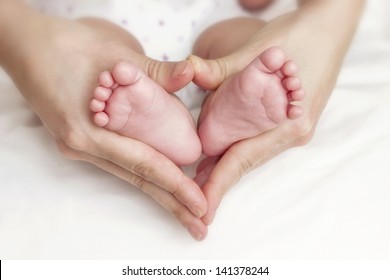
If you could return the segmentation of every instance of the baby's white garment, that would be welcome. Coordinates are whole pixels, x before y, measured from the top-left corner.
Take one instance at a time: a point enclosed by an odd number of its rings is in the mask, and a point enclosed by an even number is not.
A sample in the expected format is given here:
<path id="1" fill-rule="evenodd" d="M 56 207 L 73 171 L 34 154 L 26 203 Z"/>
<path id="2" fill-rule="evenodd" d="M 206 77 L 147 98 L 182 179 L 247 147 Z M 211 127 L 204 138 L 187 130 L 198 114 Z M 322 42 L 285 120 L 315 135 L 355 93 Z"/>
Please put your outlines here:
<path id="1" fill-rule="evenodd" d="M 38 0 L 26 0 L 33 6 L 47 13 L 70 18 L 77 18 L 87 16 L 93 16 L 107 19 L 116 23 L 130 32 L 137 38 L 143 47 L 147 56 L 162 61 L 175 61 L 185 59 L 191 52 L 193 44 L 199 34 L 207 27 L 222 20 L 236 17 L 251 16 L 241 8 L 236 0 L 134 0 L 130 1 L 124 0 L 66 0 L 60 1 Z M 204 97 L 201 90 L 192 84 L 178 92 L 178 95 L 191 111 L 196 111 Z M 282 1 L 272 9 L 267 12 L 263 17 L 269 17 L 277 10 L 287 10 L 295 6 L 289 1 Z M 195 116 L 198 114 L 193 112 Z"/>

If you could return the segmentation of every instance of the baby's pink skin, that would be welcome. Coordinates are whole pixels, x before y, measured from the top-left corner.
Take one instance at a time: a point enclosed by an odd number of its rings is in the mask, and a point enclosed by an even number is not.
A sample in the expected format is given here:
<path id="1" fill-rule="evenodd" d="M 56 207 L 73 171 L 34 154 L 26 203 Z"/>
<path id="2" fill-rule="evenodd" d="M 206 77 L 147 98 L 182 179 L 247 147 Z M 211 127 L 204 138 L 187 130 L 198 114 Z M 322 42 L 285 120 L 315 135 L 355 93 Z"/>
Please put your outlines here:
<path id="1" fill-rule="evenodd" d="M 201 140 L 204 154 L 211 156 L 217 156 L 222 154 L 235 142 L 256 136 L 276 127 L 286 119 L 295 119 L 302 116 L 303 110 L 300 106 L 294 105 L 291 102 L 304 100 L 304 94 L 298 74 L 298 68 L 295 62 L 287 59 L 283 50 L 278 47 L 271 47 L 263 52 L 241 71 L 227 78 L 216 91 L 211 93 L 204 103 L 199 121 L 198 134 Z"/>
<path id="2" fill-rule="evenodd" d="M 195 122 L 189 112 L 177 97 L 167 92 L 133 64 L 122 62 L 115 66 L 112 72 L 104 71 L 99 78 L 100 85 L 95 89 L 93 97 L 90 103 L 90 109 L 94 113 L 93 120 L 96 125 L 118 133 L 124 136 L 141 141 L 156 149 L 178 165 L 186 165 L 195 162 L 201 154 L 201 144 L 196 132 Z"/>

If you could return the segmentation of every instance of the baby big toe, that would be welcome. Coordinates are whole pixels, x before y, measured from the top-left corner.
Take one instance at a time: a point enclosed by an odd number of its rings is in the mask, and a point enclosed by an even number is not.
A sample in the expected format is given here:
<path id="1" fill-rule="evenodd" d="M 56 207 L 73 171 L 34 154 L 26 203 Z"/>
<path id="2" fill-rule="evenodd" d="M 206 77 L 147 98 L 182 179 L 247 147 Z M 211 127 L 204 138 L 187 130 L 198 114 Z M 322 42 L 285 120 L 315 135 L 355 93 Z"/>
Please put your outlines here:
<path id="1" fill-rule="evenodd" d="M 124 85 L 122 86 L 134 84 L 143 74 L 143 72 L 135 66 L 129 63 L 123 62 L 119 62 L 114 68 L 112 72 L 113 77 L 115 81 L 116 82 L 120 85 Z"/>
<path id="2" fill-rule="evenodd" d="M 279 47 L 271 47 L 263 52 L 260 56 L 260 59 L 263 64 L 272 72 L 274 72 L 281 69 L 285 62 L 285 54 L 283 50 Z"/>

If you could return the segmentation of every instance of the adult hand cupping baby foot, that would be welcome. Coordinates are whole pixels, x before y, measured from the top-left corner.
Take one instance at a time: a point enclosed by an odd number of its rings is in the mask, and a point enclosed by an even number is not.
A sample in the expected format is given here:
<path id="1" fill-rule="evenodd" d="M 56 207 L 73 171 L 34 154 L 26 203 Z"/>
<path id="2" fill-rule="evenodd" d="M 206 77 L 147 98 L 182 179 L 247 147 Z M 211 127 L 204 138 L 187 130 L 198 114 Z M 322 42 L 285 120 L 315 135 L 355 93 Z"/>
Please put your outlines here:
<path id="1" fill-rule="evenodd" d="M 282 50 L 278 48 L 270 48 L 264 52 L 241 71 L 231 75 L 223 81 L 216 91 L 212 91 L 203 106 L 198 126 L 205 153 L 211 156 L 200 163 L 197 169 L 197 174 L 194 180 L 202 187 L 208 202 L 208 212 L 203 219 L 206 224 L 210 224 L 225 193 L 247 173 L 278 154 L 291 147 L 308 141 L 304 136 L 301 141 L 296 141 L 307 133 L 300 130 L 303 113 L 303 108 L 297 105 L 288 104 L 289 102 L 300 101 L 304 100 L 304 92 L 301 87 L 301 83 L 297 73 L 297 68 L 294 62 L 285 60 Z M 215 136 L 210 138 L 209 133 Z M 219 117 L 221 121 L 215 122 Z M 216 135 L 215 131 L 221 133 Z"/>
<path id="2" fill-rule="evenodd" d="M 0 46 L 0 62 L 34 110 L 39 116 L 64 155 L 71 159 L 87 161 L 117 176 L 138 187 L 153 198 L 175 216 L 192 235 L 197 240 L 204 239 L 207 233 L 207 228 L 200 218 L 207 212 L 207 203 L 203 194 L 196 183 L 182 172 L 180 168 L 159 152 L 145 144 L 94 125 L 88 108 L 99 74 L 105 70 L 112 69 L 119 61 L 127 61 L 137 66 L 167 91 L 176 91 L 192 80 L 193 74 L 192 66 L 188 62 L 174 63 L 163 63 L 152 60 L 133 51 L 123 42 L 87 26 L 87 24 L 43 15 L 31 10 L 19 1 L 5 1 L 0 9 L 11 16 L 1 17 L 4 40 Z M 25 20 L 17 21 L 21 16 Z"/>
<path id="3" fill-rule="evenodd" d="M 236 142 L 220 157 L 208 159 L 200 164 L 195 179 L 203 188 L 208 204 L 208 211 L 203 220 L 206 224 L 210 224 L 214 218 L 217 209 L 225 193 L 239 181 L 241 177 L 287 149 L 308 143 L 313 135 L 316 124 L 328 100 L 333 89 L 345 55 L 357 26 L 363 7 L 364 1 L 326 1 L 306 0 L 299 2 L 299 8 L 295 11 L 281 16 L 267 23 L 260 29 L 242 46 L 231 53 L 214 59 L 204 60 L 196 56 L 190 56 L 189 60 L 193 63 L 195 70 L 194 82 L 199 86 L 205 89 L 218 91 L 226 79 L 242 70 L 255 58 L 272 46 L 279 46 L 286 52 L 287 56 L 295 61 L 300 69 L 299 76 L 306 95 L 305 99 L 298 104 L 304 109 L 297 120 L 293 117 L 287 118 L 276 127 L 251 138 Z M 304 96 L 294 96 L 296 101 L 302 100 Z M 210 103 L 205 107 L 210 112 Z M 319 30 L 314 33 L 310 30 Z M 338 24 L 342 21 L 343 25 Z"/>

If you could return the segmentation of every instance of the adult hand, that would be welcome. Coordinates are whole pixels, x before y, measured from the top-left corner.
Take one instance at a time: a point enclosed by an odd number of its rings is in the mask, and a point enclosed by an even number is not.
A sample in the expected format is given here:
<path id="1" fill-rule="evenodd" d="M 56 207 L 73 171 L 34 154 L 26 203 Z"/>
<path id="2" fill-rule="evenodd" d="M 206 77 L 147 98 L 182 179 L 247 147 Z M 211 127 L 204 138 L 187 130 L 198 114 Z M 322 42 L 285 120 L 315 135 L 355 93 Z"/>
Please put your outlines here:
<path id="1" fill-rule="evenodd" d="M 207 228 L 200 218 L 207 212 L 207 202 L 198 185 L 184 174 L 179 168 L 164 156 L 152 148 L 142 143 L 92 125 L 89 103 L 100 72 L 110 69 L 120 61 L 127 61 L 136 64 L 169 92 L 178 90 L 193 78 L 193 69 L 189 62 L 173 63 L 163 63 L 152 60 L 133 51 L 126 44 L 126 40 L 116 40 L 114 36 L 110 36 L 102 30 L 95 30 L 80 22 L 46 16 L 33 11 L 18 1 L 3 0 L 0 4 L 4 16 L 0 17 L 2 33 L 0 48 L 0 63 L 6 70 L 33 109 L 37 113 L 64 155 L 70 159 L 87 161 L 117 176 L 138 187 L 153 198 L 174 215 L 189 231 L 195 239 L 200 240 L 206 236 Z"/>
<path id="2" fill-rule="evenodd" d="M 214 218 L 217 209 L 225 193 L 246 174 L 287 149 L 308 143 L 313 135 L 316 124 L 325 106 L 335 84 L 343 59 L 355 30 L 363 5 L 363 1 L 335 1 L 307 0 L 301 2 L 299 10 L 281 16 L 269 22 L 261 29 L 243 46 L 231 54 L 214 60 L 203 60 L 195 56 L 190 57 L 195 69 L 194 82 L 202 88 L 212 90 L 216 88 L 229 76 L 241 70 L 251 61 L 266 49 L 272 46 L 280 46 L 285 50 L 290 59 L 295 60 L 300 68 L 300 77 L 306 93 L 306 99 L 299 104 L 304 108 L 304 116 L 296 120 L 287 120 L 276 128 L 250 139 L 243 140 L 232 145 L 221 158 L 208 158 L 199 165 L 195 179 L 203 188 L 208 204 L 208 212 L 203 219 L 206 224 L 210 224 Z M 343 25 L 338 24 L 343 21 Z"/>

